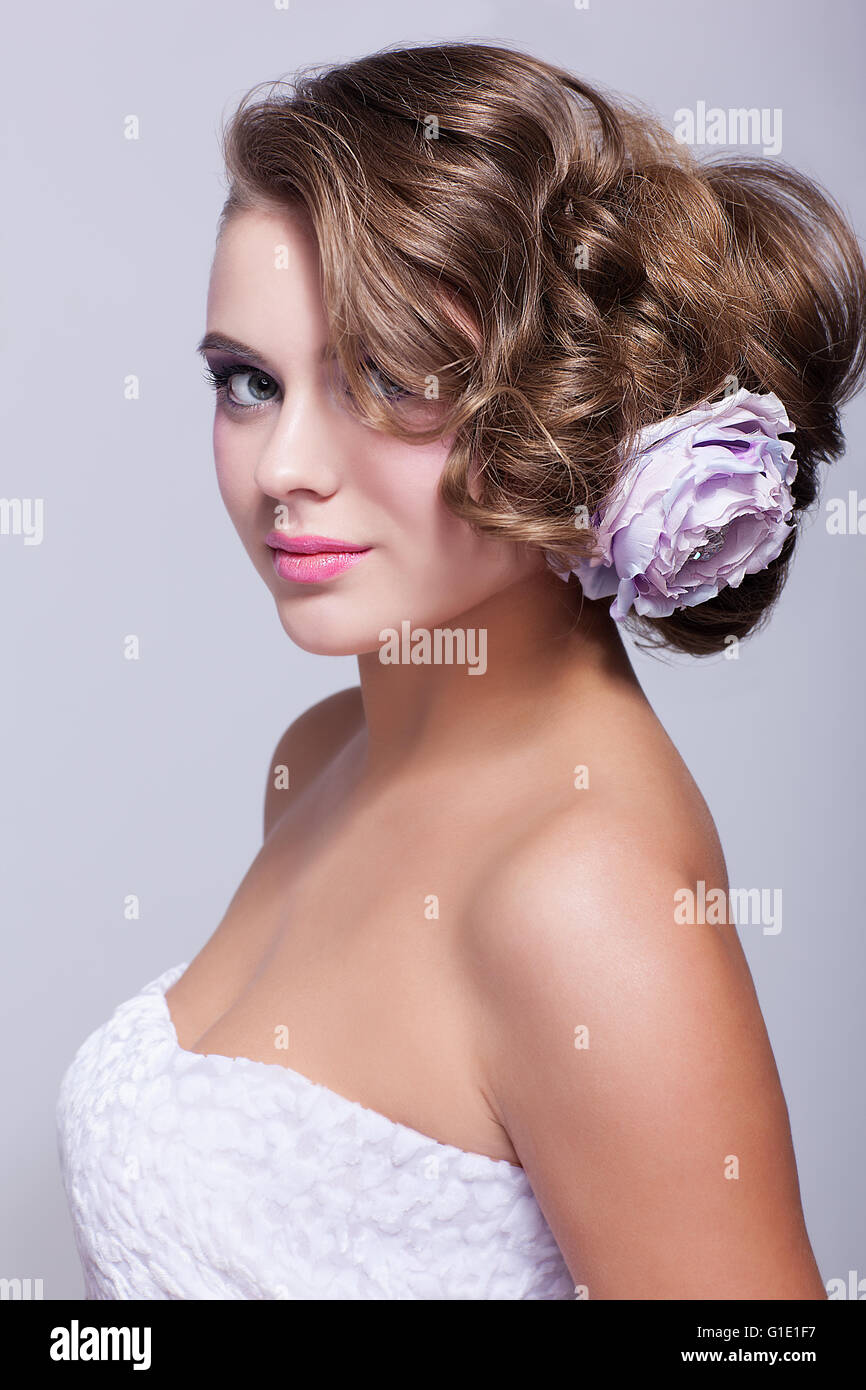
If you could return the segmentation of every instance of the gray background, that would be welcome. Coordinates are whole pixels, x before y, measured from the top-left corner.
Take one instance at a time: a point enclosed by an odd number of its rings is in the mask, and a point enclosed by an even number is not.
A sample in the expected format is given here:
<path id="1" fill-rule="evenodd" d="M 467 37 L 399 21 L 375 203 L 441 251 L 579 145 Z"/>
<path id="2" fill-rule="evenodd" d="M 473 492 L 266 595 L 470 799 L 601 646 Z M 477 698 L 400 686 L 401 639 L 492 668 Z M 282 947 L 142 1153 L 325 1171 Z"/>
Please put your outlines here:
<path id="1" fill-rule="evenodd" d="M 863 6 L 858 1 L 728 0 L 722 5 L 683 0 L 595 0 L 582 12 L 566 0 L 333 3 L 151 0 L 146 6 L 88 2 L 11 8 L 4 19 L 3 98 L 3 496 L 45 498 L 44 543 L 0 536 L 3 652 L 2 861 L 4 951 L 2 1037 L 4 1135 L 0 1179 L 0 1277 L 43 1278 L 46 1298 L 79 1296 L 83 1288 L 59 1175 L 53 1123 L 57 1085 L 77 1046 L 115 1007 L 169 965 L 191 958 L 214 929 L 260 844 L 262 797 L 272 746 L 289 721 L 319 697 L 356 681 L 355 660 L 314 657 L 292 647 L 221 506 L 210 454 L 211 400 L 192 349 L 204 326 L 206 283 L 223 189 L 217 130 L 247 86 L 315 62 L 346 60 L 388 44 L 462 38 L 520 47 L 653 106 L 671 126 L 675 109 L 697 104 L 783 108 L 783 158 L 824 183 L 864 228 Z M 866 1273 L 865 1138 L 862 1085 L 863 885 L 861 798 L 864 776 L 862 602 L 866 536 L 830 536 L 816 510 L 774 621 L 732 661 L 635 658 L 647 692 L 706 796 L 724 841 L 732 885 L 782 887 L 785 919 L 779 936 L 741 928 L 788 1099 L 808 1226 L 824 1279 Z M 847 409 L 848 456 L 830 472 L 825 498 L 861 489 L 866 410 L 862 398 Z M 140 894 L 142 919 L 124 921 L 123 897 Z M 141 660 L 123 660 L 122 639 L 139 635 Z M 141 377 L 141 400 L 123 400 L 127 373 Z M 125 141 L 121 122 L 135 112 L 142 138 Z"/>

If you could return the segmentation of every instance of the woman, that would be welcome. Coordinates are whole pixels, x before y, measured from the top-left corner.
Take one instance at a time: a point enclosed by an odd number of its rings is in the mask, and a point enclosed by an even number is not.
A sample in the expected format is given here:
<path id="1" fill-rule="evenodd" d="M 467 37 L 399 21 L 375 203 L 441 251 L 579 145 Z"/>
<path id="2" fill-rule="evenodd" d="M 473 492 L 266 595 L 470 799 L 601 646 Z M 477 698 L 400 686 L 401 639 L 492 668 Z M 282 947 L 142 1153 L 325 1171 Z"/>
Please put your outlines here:
<path id="1" fill-rule="evenodd" d="M 217 929 L 195 957 L 152 980 L 83 1045 L 64 1079 L 59 1112 L 62 1162 L 91 1297 L 777 1299 L 826 1297 L 803 1220 L 785 1100 L 747 965 L 730 915 L 724 854 L 706 804 L 639 687 L 620 637 L 624 622 L 653 643 L 700 655 L 723 651 L 759 626 L 781 588 L 801 515 L 816 496 L 816 467 L 842 450 L 837 408 L 863 376 L 865 270 L 852 231 L 818 187 L 780 164 L 745 159 L 699 164 L 652 120 L 540 60 L 493 46 L 449 44 L 381 52 L 241 103 L 224 142 L 231 185 L 217 240 L 202 349 L 217 396 L 213 446 L 222 498 L 289 638 L 307 652 L 357 655 L 360 681 L 301 714 L 280 738 L 266 776 L 264 843 Z"/>

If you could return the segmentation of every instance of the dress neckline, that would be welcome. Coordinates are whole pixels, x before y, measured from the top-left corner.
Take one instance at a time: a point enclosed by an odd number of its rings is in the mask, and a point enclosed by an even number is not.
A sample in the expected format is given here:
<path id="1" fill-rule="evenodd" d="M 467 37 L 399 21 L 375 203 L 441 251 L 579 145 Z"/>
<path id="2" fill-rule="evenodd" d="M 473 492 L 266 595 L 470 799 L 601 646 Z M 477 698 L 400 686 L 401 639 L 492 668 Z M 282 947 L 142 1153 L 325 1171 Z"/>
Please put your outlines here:
<path id="1" fill-rule="evenodd" d="M 276 1072 L 284 1074 L 287 1083 L 299 1089 L 326 1096 L 331 1106 L 372 1118 L 379 1124 L 386 1124 L 395 1132 L 423 1141 L 448 1156 L 470 1159 L 517 1181 L 528 1184 L 525 1169 L 505 1159 L 500 1159 L 443 1142 L 347 1097 L 293 1069 L 280 1063 L 271 1063 L 242 1056 L 231 1057 L 220 1053 L 201 1053 L 181 1047 L 165 994 L 188 967 L 189 962 L 182 962 L 165 971 L 141 991 L 142 996 L 155 998 L 166 1034 L 177 1056 L 194 1059 L 202 1063 L 218 1062 L 221 1066 L 238 1066 L 254 1075 Z"/>

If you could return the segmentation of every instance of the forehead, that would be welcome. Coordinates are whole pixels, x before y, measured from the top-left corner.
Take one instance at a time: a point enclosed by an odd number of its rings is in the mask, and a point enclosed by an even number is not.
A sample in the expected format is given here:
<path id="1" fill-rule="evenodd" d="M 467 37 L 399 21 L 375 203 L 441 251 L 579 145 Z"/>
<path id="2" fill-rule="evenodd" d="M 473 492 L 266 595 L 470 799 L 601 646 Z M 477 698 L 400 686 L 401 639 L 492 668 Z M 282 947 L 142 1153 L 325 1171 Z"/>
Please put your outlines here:
<path id="1" fill-rule="evenodd" d="M 295 240 L 299 238 L 315 242 L 315 236 L 312 221 L 302 201 L 277 206 L 264 204 L 254 207 L 236 208 L 229 214 L 219 238 L 218 245 L 255 242 L 281 235 Z"/>
<path id="2" fill-rule="evenodd" d="M 227 220 L 217 243 L 209 286 L 207 320 L 208 331 L 219 331 L 251 344 L 265 334 L 269 345 L 261 350 L 274 352 L 278 335 L 284 337 L 288 326 L 297 338 L 314 338 L 317 350 L 329 336 L 323 297 L 322 265 L 313 222 L 302 201 L 294 204 L 234 210 Z M 457 288 L 441 276 L 430 280 L 429 296 L 441 316 L 459 328 L 476 354 L 484 350 L 480 318 Z M 240 332 L 241 320 L 248 327 Z"/>
<path id="3" fill-rule="evenodd" d="M 222 231 L 215 250 L 208 291 L 207 328 L 253 344 L 265 353 L 283 349 L 287 330 L 294 335 L 321 335 L 326 329 L 322 295 L 320 258 L 313 226 L 304 208 L 268 209 L 258 208 L 233 211 Z"/>

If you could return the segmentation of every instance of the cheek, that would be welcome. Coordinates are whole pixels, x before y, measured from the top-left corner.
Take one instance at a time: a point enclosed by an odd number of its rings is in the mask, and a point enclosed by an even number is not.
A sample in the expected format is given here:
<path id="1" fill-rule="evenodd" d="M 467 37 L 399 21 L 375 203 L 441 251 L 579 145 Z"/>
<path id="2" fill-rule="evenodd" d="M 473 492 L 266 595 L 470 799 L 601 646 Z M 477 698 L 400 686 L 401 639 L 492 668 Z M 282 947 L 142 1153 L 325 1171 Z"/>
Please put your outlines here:
<path id="1" fill-rule="evenodd" d="M 401 575 L 404 591 L 440 596 L 446 606 L 482 597 L 534 567 L 519 557 L 515 546 L 478 533 L 446 506 L 439 495 L 439 483 L 450 452 L 450 439 L 420 446 L 405 446 L 401 441 L 391 440 L 377 453 L 373 485 L 379 494 L 377 500 L 390 521 L 389 549 Z"/>
<path id="2" fill-rule="evenodd" d="M 439 482 L 450 451 L 450 441 L 438 441 L 418 446 L 389 438 L 377 442 L 374 465 L 366 474 L 366 495 L 375 501 L 398 527 L 406 542 L 419 550 L 441 545 L 448 534 L 457 534 L 464 524 L 447 509 L 439 494 Z"/>
<path id="3" fill-rule="evenodd" d="M 214 419 L 212 443 L 217 482 L 220 494 L 230 516 L 236 522 L 255 501 L 255 489 L 252 470 L 247 459 L 237 431 L 231 429 L 231 422 L 218 412 Z"/>

